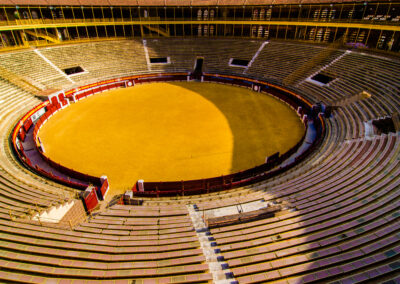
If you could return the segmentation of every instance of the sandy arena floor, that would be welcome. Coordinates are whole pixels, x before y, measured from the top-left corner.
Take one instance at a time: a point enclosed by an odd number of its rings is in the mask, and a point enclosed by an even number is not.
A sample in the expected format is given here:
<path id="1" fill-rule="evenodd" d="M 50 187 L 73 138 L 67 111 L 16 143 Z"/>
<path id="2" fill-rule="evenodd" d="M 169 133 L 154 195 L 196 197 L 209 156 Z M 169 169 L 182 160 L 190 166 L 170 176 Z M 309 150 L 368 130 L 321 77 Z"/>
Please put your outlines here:
<path id="1" fill-rule="evenodd" d="M 265 157 L 278 151 L 282 153 L 288 150 L 298 142 L 305 130 L 296 113 L 285 104 L 274 98 L 242 88 L 219 84 L 186 82 L 180 83 L 158 83 L 138 85 L 131 88 L 113 90 L 87 98 L 55 114 L 40 130 L 39 135 L 46 149 L 46 154 L 55 161 L 81 172 L 99 176 L 104 174 L 109 177 L 112 195 L 130 189 L 139 178 L 149 181 L 160 181 L 194 179 L 217 176 L 234 172 L 256 166 L 264 162 Z"/>

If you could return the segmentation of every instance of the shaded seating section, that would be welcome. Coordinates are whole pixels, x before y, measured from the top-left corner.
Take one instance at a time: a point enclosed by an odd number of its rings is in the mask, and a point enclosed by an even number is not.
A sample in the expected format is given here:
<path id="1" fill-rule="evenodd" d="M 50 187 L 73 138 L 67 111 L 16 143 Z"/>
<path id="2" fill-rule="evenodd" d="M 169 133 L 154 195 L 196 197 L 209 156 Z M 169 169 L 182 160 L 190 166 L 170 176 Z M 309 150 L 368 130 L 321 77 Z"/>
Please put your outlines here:
<path id="1" fill-rule="evenodd" d="M 232 40 L 222 39 L 217 41 L 212 39 L 177 39 L 170 38 L 166 39 L 147 39 L 147 44 L 149 57 L 170 57 L 171 64 L 151 64 L 151 72 L 168 71 L 180 72 L 185 71 L 193 71 L 197 57 L 204 58 L 203 68 L 203 72 L 222 74 L 243 74 L 245 68 L 239 67 L 229 66 L 230 59 L 233 58 L 247 60 L 251 60 L 264 41 Z"/>
<path id="2" fill-rule="evenodd" d="M 332 102 L 366 91 L 371 94 L 370 98 L 351 103 L 346 106 L 339 109 L 335 115 L 342 117 L 342 121 L 346 140 L 362 137 L 365 131 L 364 126 L 364 122 L 386 116 L 398 112 L 400 104 L 398 96 L 399 88 L 399 73 L 395 70 L 400 70 L 400 61 L 396 58 L 386 58 L 379 55 L 360 53 L 355 51 L 348 53 L 339 60 L 334 62 L 321 72 L 336 79 L 328 86 L 320 87 L 306 81 L 298 85 L 299 89 L 304 93 L 308 93 L 307 97 L 315 97 L 329 105 Z"/>
<path id="3" fill-rule="evenodd" d="M 305 44 L 300 46 L 295 43 L 291 43 L 275 41 L 272 41 L 266 45 L 255 60 L 253 64 L 249 69 L 247 73 L 250 75 L 260 79 L 267 79 L 280 84 L 286 77 L 304 64 L 311 58 L 320 52 L 322 47 L 314 45 L 309 45 Z"/>
<path id="4" fill-rule="evenodd" d="M 285 198 L 296 211 L 278 217 L 210 230 L 236 278 L 241 283 L 249 283 L 267 280 L 275 280 L 291 277 L 295 280 L 305 279 L 319 281 L 326 279 L 339 279 L 359 270 L 390 261 L 395 261 L 399 244 L 398 227 L 398 193 L 396 189 L 399 183 L 398 174 L 400 169 L 398 156 L 399 146 L 399 135 L 377 137 L 372 141 L 365 140 L 353 141 L 344 145 L 341 153 L 325 163 L 317 170 L 311 171 L 286 183 L 268 187 L 268 193 L 277 198 Z M 396 270 L 391 268 L 387 273 Z"/>
<path id="5" fill-rule="evenodd" d="M 397 58 L 388 58 L 376 55 L 357 52 L 354 51 L 347 54 L 321 72 L 336 79 L 327 86 L 320 88 L 306 81 L 298 86 L 311 95 L 316 95 L 327 103 L 348 96 L 354 95 L 364 91 L 370 93 L 372 97 L 366 100 L 360 101 L 356 106 L 360 114 L 368 120 L 374 118 L 391 114 L 399 109 L 399 99 L 397 95 L 399 88 L 399 76 L 400 60 Z"/>

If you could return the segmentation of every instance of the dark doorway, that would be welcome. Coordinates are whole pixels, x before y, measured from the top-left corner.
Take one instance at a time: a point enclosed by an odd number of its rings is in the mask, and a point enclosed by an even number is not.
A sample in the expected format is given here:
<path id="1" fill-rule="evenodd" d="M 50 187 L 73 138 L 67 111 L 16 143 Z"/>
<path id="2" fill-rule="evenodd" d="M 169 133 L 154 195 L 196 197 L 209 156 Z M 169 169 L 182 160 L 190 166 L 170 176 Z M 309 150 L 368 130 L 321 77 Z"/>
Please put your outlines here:
<path id="1" fill-rule="evenodd" d="M 203 58 L 197 58 L 196 60 L 195 69 L 193 73 L 194 79 L 197 80 L 201 80 L 203 64 Z"/>
<path id="2" fill-rule="evenodd" d="M 197 58 L 195 67 L 195 71 L 193 72 L 198 73 L 202 73 L 203 63 L 203 58 Z"/>

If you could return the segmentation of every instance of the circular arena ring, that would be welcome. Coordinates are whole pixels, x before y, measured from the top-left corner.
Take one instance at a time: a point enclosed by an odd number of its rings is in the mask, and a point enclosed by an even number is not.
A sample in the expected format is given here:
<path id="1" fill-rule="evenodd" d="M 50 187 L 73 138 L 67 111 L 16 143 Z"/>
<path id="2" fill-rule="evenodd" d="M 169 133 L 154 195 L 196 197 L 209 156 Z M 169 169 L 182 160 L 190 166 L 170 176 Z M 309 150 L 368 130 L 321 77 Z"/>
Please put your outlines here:
<path id="1" fill-rule="evenodd" d="M 127 131 L 122 135 L 115 124 L 111 124 L 111 131 L 105 133 L 103 138 L 97 145 L 92 142 L 107 122 L 100 122 L 98 117 L 107 111 L 107 101 L 86 118 L 89 120 L 86 130 L 72 128 L 69 132 L 58 138 L 58 143 L 50 144 L 52 151 L 46 151 L 46 140 L 54 140 L 55 132 L 65 132 L 65 126 L 57 124 L 46 132 L 45 124 L 54 114 L 83 99 L 98 93 L 117 88 L 128 88 L 143 83 L 185 81 L 194 81 L 193 75 L 182 73 L 124 77 L 83 86 L 72 90 L 51 95 L 47 101 L 36 107 L 21 119 L 13 133 L 14 148 L 21 160 L 34 171 L 57 182 L 80 189 L 85 189 L 92 184 L 100 199 L 104 198 L 113 182 L 108 181 L 112 171 L 113 181 L 118 181 L 119 190 L 111 190 L 112 194 L 122 193 L 127 189 L 132 189 L 134 195 L 152 197 L 199 194 L 240 187 L 258 182 L 274 176 L 292 167 L 307 156 L 321 140 L 324 130 L 323 121 L 316 107 L 306 100 L 292 92 L 271 84 L 241 77 L 206 74 L 202 75 L 199 81 L 245 87 L 256 93 L 264 93 L 276 98 L 291 108 L 304 124 L 304 130 L 297 124 L 287 122 L 286 128 L 278 124 L 277 120 L 291 121 L 290 112 L 276 102 L 270 106 L 271 102 L 261 111 L 272 112 L 265 128 L 283 128 L 276 136 L 289 141 L 282 147 L 283 142 L 275 142 L 279 147 L 270 143 L 260 150 L 270 154 L 256 158 L 255 154 L 260 152 L 258 148 L 248 149 L 242 153 L 234 153 L 248 159 L 262 161 L 250 168 L 244 168 L 242 161 L 237 167 L 240 171 L 232 172 L 232 154 L 233 142 L 237 147 L 238 141 L 227 143 L 225 138 L 219 140 L 215 134 L 209 139 L 212 132 L 223 134 L 224 124 L 220 125 L 210 117 L 212 110 L 206 108 L 197 120 L 210 120 L 211 125 L 203 131 L 199 125 L 189 126 L 189 131 L 179 129 L 174 133 L 170 133 L 172 128 L 165 125 L 165 118 L 161 117 L 166 132 L 141 142 L 143 134 L 129 129 L 129 124 L 133 124 L 145 116 L 145 111 L 121 128 Z M 177 143 L 157 145 L 149 150 L 155 157 L 150 161 L 113 160 L 114 155 L 122 160 L 125 155 L 140 156 L 143 152 L 141 145 L 156 144 L 157 136 L 167 136 L 172 136 L 168 140 L 180 135 Z M 139 175 L 136 180 L 131 181 L 135 168 L 147 163 L 144 170 L 157 173 L 150 176 L 155 180 L 168 179 L 161 182 L 143 181 Z M 127 142 L 127 149 L 118 152 L 123 146 L 121 141 L 103 145 L 117 133 L 121 137 L 133 137 L 132 141 Z M 80 117 L 76 124 L 82 125 L 80 113 L 89 113 L 82 109 L 64 118 L 64 125 L 72 125 L 74 117 Z M 200 173 L 200 179 L 190 179 L 178 178 L 180 173 L 192 175 Z M 247 102 L 248 112 L 253 107 L 262 108 L 263 102 L 259 100 L 253 103 Z M 84 170 L 94 168 L 94 172 L 105 171 L 107 175 L 87 174 L 87 171 L 78 171 L 81 166 Z M 66 166 L 63 162 L 57 163 L 52 158 L 55 154 L 59 160 L 72 160 L 72 166 Z M 197 145 L 191 145 L 190 150 L 184 150 L 190 139 L 199 140 Z M 192 158 L 180 161 L 179 154 L 186 152 Z M 239 129 L 249 127 L 246 123 L 251 123 L 242 119 L 242 125 L 233 125 Z M 155 128 L 156 120 L 150 125 L 141 126 L 137 129 Z M 199 128 L 200 139 L 193 136 L 193 128 Z M 104 157 L 103 152 L 110 148 L 115 148 L 110 153 L 109 158 Z M 147 113 L 164 111 L 155 109 L 150 104 Z M 167 107 L 166 113 L 174 113 L 174 104 Z M 78 137 L 78 142 L 69 140 L 76 133 L 82 133 Z M 256 136 L 241 137 L 241 141 L 260 138 Z M 128 112 L 133 112 L 142 106 L 136 105 L 129 108 Z M 116 109 L 116 113 L 111 113 L 110 116 L 121 116 L 121 110 Z M 224 88 L 215 92 L 228 92 L 227 97 L 232 90 Z M 202 148 L 207 150 L 202 152 L 193 152 L 193 148 Z M 220 94 L 220 100 L 227 104 L 228 99 Z M 201 104 L 200 101 L 189 101 L 187 108 L 192 104 Z M 193 155 L 206 157 L 202 159 L 193 159 Z M 210 178 L 222 171 L 228 173 Z M 163 156 L 164 151 L 169 152 L 170 157 Z M 74 161 L 74 155 L 84 159 Z M 215 163 L 215 169 L 205 164 Z M 179 118 L 181 120 L 189 119 L 187 115 Z M 128 176 L 124 185 L 122 176 Z M 134 152 L 127 154 L 130 148 L 134 148 Z M 92 133 L 87 129 L 94 129 L 98 132 Z M 84 140 L 79 149 L 79 139 Z M 241 108 L 242 101 L 235 108 Z M 45 132 L 44 138 L 38 132 Z M 87 207 L 92 210 L 91 205 L 87 202 Z M 218 156 L 214 160 L 208 156 Z M 112 165 L 110 171 L 106 164 Z M 150 102 L 155 99 L 146 97 Z M 88 135 L 81 138 L 83 132 Z M 212 139 L 212 145 L 206 143 Z M 162 157 L 166 162 L 158 161 Z M 256 152 L 253 156 L 248 151 Z M 89 165 L 86 169 L 82 164 Z M 267 110 L 268 106 L 274 110 Z M 266 133 L 273 136 L 273 132 Z M 265 140 L 272 139 L 266 136 Z M 249 134 L 245 132 L 242 136 Z"/>

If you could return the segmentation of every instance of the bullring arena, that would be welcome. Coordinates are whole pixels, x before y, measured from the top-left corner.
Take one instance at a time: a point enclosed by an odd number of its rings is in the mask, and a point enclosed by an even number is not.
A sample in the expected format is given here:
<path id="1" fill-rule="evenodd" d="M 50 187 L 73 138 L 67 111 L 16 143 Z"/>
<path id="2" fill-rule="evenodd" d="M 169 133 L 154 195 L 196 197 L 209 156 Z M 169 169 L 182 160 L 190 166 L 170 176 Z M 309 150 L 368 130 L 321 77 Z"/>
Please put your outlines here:
<path id="1" fill-rule="evenodd" d="M 400 138 L 399 134 L 400 86 L 399 32 L 400 2 L 317 2 L 219 1 L 183 1 L 178 5 L 171 1 L 78 1 L 71 3 L 48 0 L 34 5 L 16 1 L 2 1 L 0 16 L 0 283 L 394 283 L 400 283 L 400 198 Z"/>
<path id="2" fill-rule="evenodd" d="M 160 180 L 166 181 L 198 179 L 238 172 L 264 163 L 265 158 L 277 152 L 285 153 L 301 139 L 304 128 L 296 113 L 278 100 L 241 88 L 212 84 L 192 83 L 159 83 L 140 85 L 133 88 L 118 89 L 94 96 L 64 110 L 47 122 L 39 133 L 47 155 L 52 159 L 70 168 L 86 173 L 99 176 L 106 174 L 113 192 L 122 193 L 130 188 L 139 179 L 155 181 Z M 279 125 L 275 123 L 277 119 L 283 122 Z"/>

